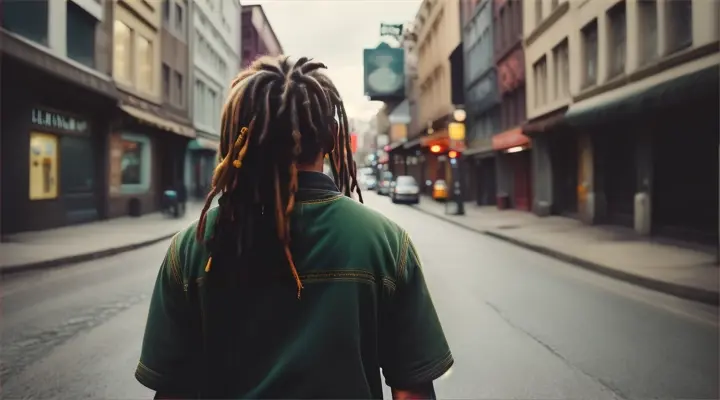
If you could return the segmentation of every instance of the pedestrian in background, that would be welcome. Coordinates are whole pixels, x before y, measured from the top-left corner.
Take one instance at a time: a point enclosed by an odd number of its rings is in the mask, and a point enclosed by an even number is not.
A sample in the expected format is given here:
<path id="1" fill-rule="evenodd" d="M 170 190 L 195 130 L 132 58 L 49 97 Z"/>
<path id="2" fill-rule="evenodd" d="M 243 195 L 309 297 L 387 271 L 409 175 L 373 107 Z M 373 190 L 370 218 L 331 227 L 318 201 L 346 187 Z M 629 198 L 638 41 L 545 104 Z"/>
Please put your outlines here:
<path id="1" fill-rule="evenodd" d="M 199 221 L 174 237 L 159 273 L 150 306 L 140 362 L 135 373 L 138 381 L 157 392 L 157 398 L 302 398 L 363 399 L 383 397 L 381 371 L 395 398 L 435 398 L 433 382 L 451 367 L 453 359 L 424 280 L 419 257 L 406 231 L 363 204 L 351 152 L 348 123 L 341 97 L 330 79 L 321 71 L 326 65 L 303 57 L 295 62 L 285 57 L 259 59 L 234 79 L 222 115 L 220 152 L 223 159 L 214 172 L 212 187 Z M 333 178 L 323 174 L 323 156 L 328 155 Z M 219 194 L 219 206 L 209 210 L 212 199 Z"/>

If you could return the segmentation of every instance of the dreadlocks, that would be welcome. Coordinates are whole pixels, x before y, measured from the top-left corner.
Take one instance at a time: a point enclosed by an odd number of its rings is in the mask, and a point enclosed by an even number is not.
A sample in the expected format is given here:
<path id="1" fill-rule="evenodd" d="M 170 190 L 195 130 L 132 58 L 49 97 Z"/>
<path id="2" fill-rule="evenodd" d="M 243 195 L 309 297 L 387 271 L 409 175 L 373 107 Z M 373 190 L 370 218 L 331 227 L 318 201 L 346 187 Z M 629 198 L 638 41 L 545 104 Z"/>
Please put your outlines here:
<path id="1" fill-rule="evenodd" d="M 272 221 L 276 235 L 297 285 L 299 298 L 303 287 L 290 251 L 290 217 L 298 188 L 298 165 L 314 164 L 319 156 L 327 155 L 335 182 L 344 195 L 350 197 L 355 191 L 362 203 L 362 196 L 356 177 L 356 165 L 352 158 L 348 120 L 339 92 L 331 81 L 320 69 L 326 69 L 325 64 L 303 57 L 294 62 L 284 57 L 261 57 L 233 80 L 222 113 L 220 153 L 220 161 L 214 172 L 211 189 L 208 195 L 198 223 L 197 240 L 205 241 L 207 213 L 215 196 L 220 194 L 218 219 L 213 234 L 206 243 L 211 253 L 205 271 L 210 272 L 213 254 L 232 251 L 231 256 L 238 258 L 252 248 L 254 234 L 262 221 Z"/>

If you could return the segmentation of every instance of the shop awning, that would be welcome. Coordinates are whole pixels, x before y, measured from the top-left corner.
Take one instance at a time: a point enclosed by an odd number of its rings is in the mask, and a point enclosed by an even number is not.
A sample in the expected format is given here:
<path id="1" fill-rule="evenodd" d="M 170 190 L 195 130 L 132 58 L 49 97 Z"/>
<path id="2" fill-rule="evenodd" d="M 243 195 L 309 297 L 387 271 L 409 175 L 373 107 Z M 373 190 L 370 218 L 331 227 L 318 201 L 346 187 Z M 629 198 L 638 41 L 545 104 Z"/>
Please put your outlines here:
<path id="1" fill-rule="evenodd" d="M 120 108 L 129 115 L 137 119 L 143 123 L 160 129 L 172 132 L 185 137 L 194 138 L 196 137 L 196 133 L 194 129 L 161 117 L 151 113 L 129 105 L 120 105 Z"/>
<path id="2" fill-rule="evenodd" d="M 565 117 L 567 123 L 573 126 L 581 126 L 622 119 L 636 115 L 640 113 L 679 105 L 695 99 L 718 95 L 718 78 L 720 71 L 718 65 L 682 75 L 678 70 L 670 70 L 639 82 L 629 84 L 619 89 L 590 98 L 571 105 Z"/>
<path id="3" fill-rule="evenodd" d="M 565 121 L 565 115 L 569 107 L 566 106 L 559 109 L 532 119 L 522 126 L 523 133 L 529 136 L 546 133 L 563 125 Z"/>
<path id="4" fill-rule="evenodd" d="M 494 150 L 504 150 L 516 147 L 529 145 L 530 141 L 529 137 L 523 134 L 522 128 L 518 127 L 503 132 L 495 135 L 492 138 L 492 146 Z"/>
<path id="5" fill-rule="evenodd" d="M 199 137 L 189 143 L 188 148 L 190 150 L 206 150 L 217 151 L 219 148 L 219 142 L 212 140 Z"/>

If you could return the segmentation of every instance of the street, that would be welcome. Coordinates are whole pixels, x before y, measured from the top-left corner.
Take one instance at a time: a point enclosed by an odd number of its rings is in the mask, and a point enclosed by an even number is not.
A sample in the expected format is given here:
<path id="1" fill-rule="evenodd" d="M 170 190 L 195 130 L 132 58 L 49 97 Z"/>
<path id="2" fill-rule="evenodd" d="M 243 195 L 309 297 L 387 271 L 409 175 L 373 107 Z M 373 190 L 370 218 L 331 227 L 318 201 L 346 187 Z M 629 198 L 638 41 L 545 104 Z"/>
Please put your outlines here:
<path id="1" fill-rule="evenodd" d="M 365 192 L 366 204 L 389 216 L 408 231 L 420 253 L 426 278 L 456 361 L 452 371 L 436 383 L 439 398 L 490 399 L 710 399 L 719 397 L 718 336 L 717 309 L 645 290 L 598 275 L 434 218 L 408 206 L 391 204 L 388 198 Z M 107 258 L 59 269 L 27 273 L 6 278 L 2 287 L 2 398 L 47 398 L 70 399 L 97 398 L 150 398 L 153 394 L 135 381 L 133 374 L 139 355 L 149 298 L 157 271 L 168 242 Z"/>

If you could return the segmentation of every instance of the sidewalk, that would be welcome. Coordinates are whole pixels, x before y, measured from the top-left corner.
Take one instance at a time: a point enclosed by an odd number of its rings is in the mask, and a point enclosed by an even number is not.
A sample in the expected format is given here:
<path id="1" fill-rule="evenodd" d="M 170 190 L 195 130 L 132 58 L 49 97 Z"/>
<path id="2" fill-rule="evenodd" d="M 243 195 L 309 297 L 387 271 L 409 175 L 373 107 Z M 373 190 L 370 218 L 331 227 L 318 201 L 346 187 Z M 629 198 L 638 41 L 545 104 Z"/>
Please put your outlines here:
<path id="1" fill-rule="evenodd" d="M 652 289 L 695 301 L 717 305 L 719 301 L 719 276 L 715 250 L 681 244 L 662 243 L 639 236 L 631 229 L 613 226 L 590 226 L 576 220 L 558 216 L 538 217 L 531 213 L 513 210 L 500 211 L 495 206 L 481 207 L 466 202 L 464 216 L 445 215 L 445 205 L 424 197 L 416 209 L 455 224 L 577 265 L 610 276 Z"/>
<path id="2" fill-rule="evenodd" d="M 187 210 L 183 218 L 173 219 L 159 213 L 154 213 L 135 218 L 125 217 L 47 230 L 21 233 L 7 236 L 8 241 L 0 244 L 0 275 L 35 269 L 59 266 L 108 256 L 156 243 L 169 238 L 192 223 L 199 217 L 203 204 L 192 202 L 187 204 Z"/>

